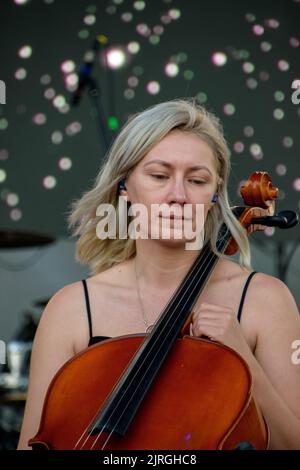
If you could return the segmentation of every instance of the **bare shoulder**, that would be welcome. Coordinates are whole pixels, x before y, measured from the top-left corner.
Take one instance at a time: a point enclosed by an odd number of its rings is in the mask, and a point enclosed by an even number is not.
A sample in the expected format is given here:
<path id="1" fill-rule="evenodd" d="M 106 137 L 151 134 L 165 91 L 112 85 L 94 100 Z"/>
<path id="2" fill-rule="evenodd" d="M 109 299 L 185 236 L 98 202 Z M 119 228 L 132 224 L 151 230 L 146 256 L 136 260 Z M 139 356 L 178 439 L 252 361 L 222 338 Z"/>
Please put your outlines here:
<path id="1" fill-rule="evenodd" d="M 262 319 L 267 316 L 268 318 L 277 316 L 277 317 L 289 315 L 298 317 L 298 309 L 294 298 L 288 286 L 281 280 L 273 276 L 258 271 L 251 281 L 252 287 L 250 297 L 260 311 L 267 312 L 263 315 Z"/>
<path id="2" fill-rule="evenodd" d="M 65 345 L 69 347 L 73 354 L 76 352 L 76 346 L 79 336 L 84 336 L 86 340 L 88 337 L 88 332 L 84 316 L 85 306 L 83 285 L 81 281 L 76 281 L 62 287 L 52 296 L 43 312 L 39 325 L 39 329 L 49 334 L 50 331 L 57 334 L 57 338 L 61 338 Z"/>

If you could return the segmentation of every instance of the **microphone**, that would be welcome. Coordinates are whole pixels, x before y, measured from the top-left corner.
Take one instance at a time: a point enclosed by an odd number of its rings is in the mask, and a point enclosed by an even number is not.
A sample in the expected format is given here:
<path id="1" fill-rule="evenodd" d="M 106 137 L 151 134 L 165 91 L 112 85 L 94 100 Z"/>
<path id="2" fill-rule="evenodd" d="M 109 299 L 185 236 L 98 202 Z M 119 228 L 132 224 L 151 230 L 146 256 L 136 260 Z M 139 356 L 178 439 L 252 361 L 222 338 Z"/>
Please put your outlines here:
<path id="1" fill-rule="evenodd" d="M 72 95 L 71 104 L 75 106 L 78 105 L 82 97 L 85 87 L 89 84 L 91 79 L 91 75 L 100 46 L 100 45 L 104 45 L 108 43 L 108 38 L 104 35 L 101 34 L 96 37 L 90 50 L 87 51 L 84 56 L 84 62 L 79 71 L 79 82 L 77 88 Z"/>

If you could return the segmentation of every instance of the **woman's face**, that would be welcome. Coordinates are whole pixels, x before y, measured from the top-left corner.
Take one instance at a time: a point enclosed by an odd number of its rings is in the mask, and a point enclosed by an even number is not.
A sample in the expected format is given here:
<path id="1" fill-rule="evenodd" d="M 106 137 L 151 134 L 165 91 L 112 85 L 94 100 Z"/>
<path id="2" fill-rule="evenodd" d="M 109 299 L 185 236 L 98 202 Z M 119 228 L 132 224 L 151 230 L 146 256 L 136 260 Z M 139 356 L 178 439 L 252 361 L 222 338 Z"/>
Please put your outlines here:
<path id="1" fill-rule="evenodd" d="M 211 200 L 217 189 L 218 176 L 216 169 L 215 158 L 209 145 L 196 135 L 187 133 L 177 130 L 173 130 L 156 145 L 152 149 L 136 166 L 130 173 L 126 180 L 127 196 L 132 205 L 137 203 L 142 204 L 147 208 L 147 227 L 149 238 L 165 238 L 163 234 L 170 234 L 169 240 L 187 241 L 182 224 L 187 223 L 193 230 L 197 230 L 196 219 L 196 203 L 202 218 L 202 227 L 209 210 L 212 206 Z M 164 210 L 159 214 L 151 217 L 151 206 L 163 204 Z M 155 237 L 150 235 L 157 232 L 159 226 L 159 235 Z M 175 215 L 168 213 L 170 208 L 175 211 Z"/>

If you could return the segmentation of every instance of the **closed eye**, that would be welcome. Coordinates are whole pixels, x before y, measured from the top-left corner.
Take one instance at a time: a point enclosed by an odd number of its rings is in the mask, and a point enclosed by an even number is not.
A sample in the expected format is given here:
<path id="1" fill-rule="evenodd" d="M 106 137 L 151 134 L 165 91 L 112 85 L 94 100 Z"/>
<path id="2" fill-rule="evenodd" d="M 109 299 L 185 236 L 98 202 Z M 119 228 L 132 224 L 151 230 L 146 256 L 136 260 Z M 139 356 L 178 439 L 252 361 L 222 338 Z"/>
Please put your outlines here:
<path id="1" fill-rule="evenodd" d="M 153 174 L 149 175 L 152 176 L 154 178 L 159 179 L 163 179 L 168 178 L 168 176 L 160 174 Z"/>

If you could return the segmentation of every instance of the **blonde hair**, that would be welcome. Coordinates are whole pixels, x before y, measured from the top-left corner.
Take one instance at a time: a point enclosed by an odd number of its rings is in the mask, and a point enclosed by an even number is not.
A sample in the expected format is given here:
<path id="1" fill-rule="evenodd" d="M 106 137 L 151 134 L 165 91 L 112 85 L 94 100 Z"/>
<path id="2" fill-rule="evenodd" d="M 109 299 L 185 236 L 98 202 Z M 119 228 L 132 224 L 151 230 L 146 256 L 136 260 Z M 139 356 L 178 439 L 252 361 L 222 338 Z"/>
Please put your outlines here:
<path id="1" fill-rule="evenodd" d="M 97 208 L 101 203 L 110 203 L 115 207 L 117 215 L 119 199 L 118 184 L 119 180 L 125 178 L 140 160 L 162 139 L 173 129 L 195 134 L 208 143 L 212 150 L 216 160 L 216 167 L 220 182 L 217 189 L 218 195 L 218 203 L 213 206 L 208 213 L 205 223 L 205 233 L 204 242 L 210 241 L 213 252 L 219 256 L 221 255 L 216 248 L 217 235 L 221 224 L 225 222 L 238 246 L 240 254 L 239 263 L 250 270 L 250 251 L 248 239 L 244 229 L 232 212 L 230 208 L 227 191 L 227 185 L 230 169 L 230 161 L 229 150 L 223 134 L 223 130 L 218 118 L 191 99 L 177 99 L 157 104 L 131 117 L 123 127 L 109 150 L 92 189 L 84 193 L 81 198 L 71 203 L 71 210 L 68 216 L 69 229 L 73 229 L 73 236 L 79 236 L 76 245 L 76 259 L 83 264 L 89 264 L 92 274 L 96 274 L 107 269 L 116 263 L 122 262 L 134 255 L 136 250 L 135 241 L 129 237 L 121 240 L 117 235 L 116 239 L 98 239 L 96 232 L 96 228 L 99 218 L 96 214 Z"/>

